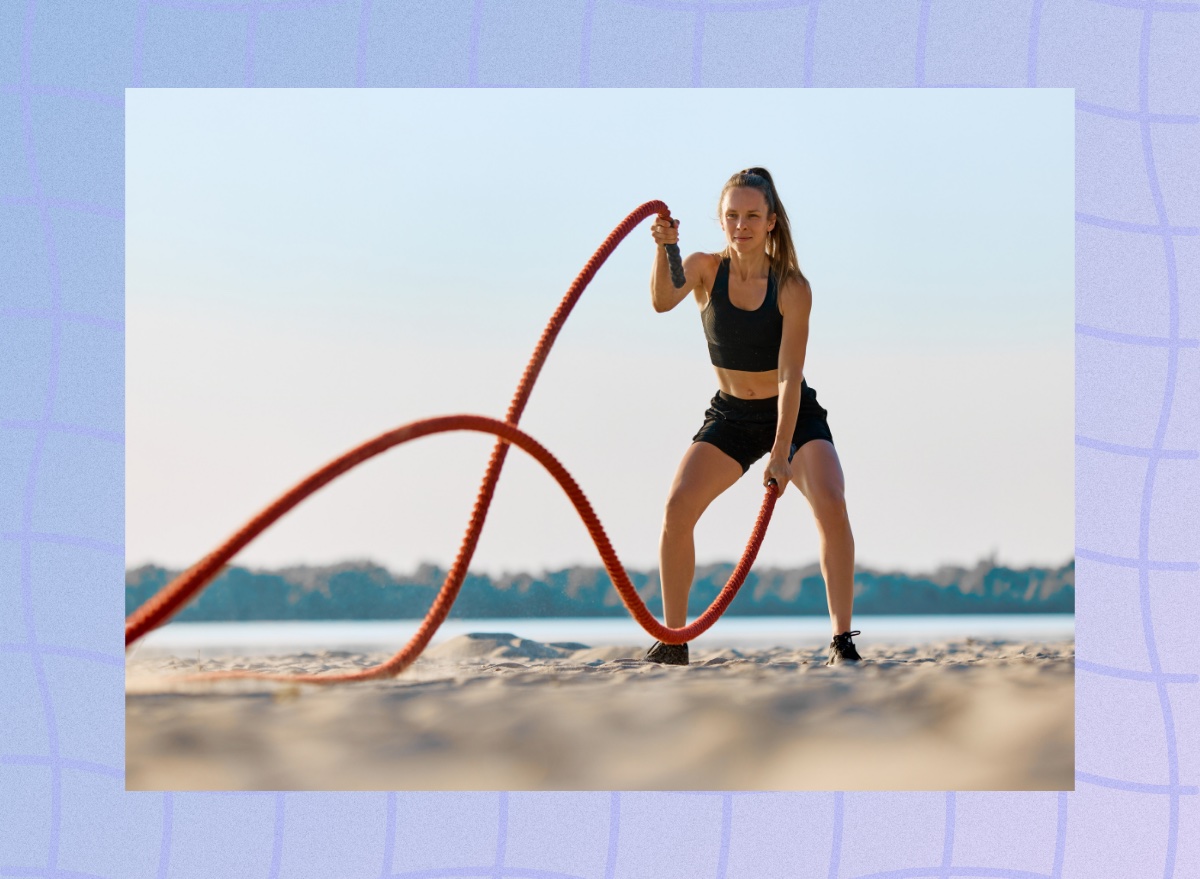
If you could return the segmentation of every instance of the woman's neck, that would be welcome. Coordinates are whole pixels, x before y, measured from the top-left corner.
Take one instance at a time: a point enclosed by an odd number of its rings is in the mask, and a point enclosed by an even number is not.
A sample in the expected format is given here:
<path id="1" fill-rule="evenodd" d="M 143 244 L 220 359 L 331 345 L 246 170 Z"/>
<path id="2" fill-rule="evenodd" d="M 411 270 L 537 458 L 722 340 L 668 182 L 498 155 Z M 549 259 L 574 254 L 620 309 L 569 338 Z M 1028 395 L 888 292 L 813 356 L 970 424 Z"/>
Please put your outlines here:
<path id="1" fill-rule="evenodd" d="M 770 261 L 768 255 L 764 252 L 754 255 L 743 255 L 730 248 L 729 253 L 731 273 L 736 273 L 739 279 L 744 281 L 753 278 L 761 278 L 768 274 Z"/>

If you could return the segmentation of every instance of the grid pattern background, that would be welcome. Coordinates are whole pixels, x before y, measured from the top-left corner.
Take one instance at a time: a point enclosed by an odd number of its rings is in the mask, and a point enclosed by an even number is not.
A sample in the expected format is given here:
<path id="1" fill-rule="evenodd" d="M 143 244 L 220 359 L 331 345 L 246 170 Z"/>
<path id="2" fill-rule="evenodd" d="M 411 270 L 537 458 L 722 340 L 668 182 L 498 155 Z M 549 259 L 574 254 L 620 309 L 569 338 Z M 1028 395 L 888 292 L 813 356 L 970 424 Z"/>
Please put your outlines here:
<path id="1" fill-rule="evenodd" d="M 1200 463 L 1200 313 L 1200 82 L 1194 61 L 1200 41 L 1200 3 L 1165 0 L 807 0 L 580 0 L 536 5 L 498 0 L 146 0 L 124 3 L 13 1 L 0 4 L 0 376 L 0 877 L 97 877 L 526 877 L 530 879 L 809 876 L 825 879 L 1187 877 L 1200 875 L 1200 661 L 1193 621 L 1200 619 Z M 125 793 L 123 779 L 123 350 L 124 88 L 143 87 L 713 87 L 1074 87 L 1077 141 L 1076 439 L 1078 596 L 1077 781 L 1072 793 Z M 758 63 L 729 65 L 749 47 Z"/>

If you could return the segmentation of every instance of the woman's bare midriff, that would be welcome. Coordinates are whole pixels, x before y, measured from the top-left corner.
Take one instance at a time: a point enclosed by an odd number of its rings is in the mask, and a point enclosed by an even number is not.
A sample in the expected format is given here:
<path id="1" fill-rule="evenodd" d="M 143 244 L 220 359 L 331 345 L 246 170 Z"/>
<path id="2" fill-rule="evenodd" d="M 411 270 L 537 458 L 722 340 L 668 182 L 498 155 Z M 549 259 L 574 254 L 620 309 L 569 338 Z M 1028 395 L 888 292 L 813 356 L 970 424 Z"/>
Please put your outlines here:
<path id="1" fill-rule="evenodd" d="M 760 399 L 778 396 L 779 392 L 778 377 L 778 369 L 762 372 L 750 372 L 730 369 L 714 366 L 720 389 L 730 396 L 746 399 Z"/>

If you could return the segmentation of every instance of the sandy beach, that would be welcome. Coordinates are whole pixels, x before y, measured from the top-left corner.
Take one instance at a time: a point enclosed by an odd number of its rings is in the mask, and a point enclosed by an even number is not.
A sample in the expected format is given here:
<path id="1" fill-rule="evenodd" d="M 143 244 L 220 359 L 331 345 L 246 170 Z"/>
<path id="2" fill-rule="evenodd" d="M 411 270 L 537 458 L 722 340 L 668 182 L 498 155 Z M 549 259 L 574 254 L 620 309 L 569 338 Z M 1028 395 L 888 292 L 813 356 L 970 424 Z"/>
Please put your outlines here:
<path id="1" fill-rule="evenodd" d="M 340 651 L 273 656 L 182 657 L 142 650 L 127 661 L 126 784 L 128 790 L 448 790 L 452 789 L 745 790 L 1073 789 L 1074 771 L 1074 644 L 970 640 L 911 645 L 860 644 L 864 662 L 856 666 L 825 667 L 825 650 L 787 648 L 693 651 L 691 666 L 665 666 L 639 661 L 646 645 L 597 647 L 568 643 L 545 644 L 502 633 L 475 633 L 436 645 L 396 679 L 332 686 L 249 680 L 180 682 L 181 673 L 236 668 L 287 673 L 337 672 L 377 664 L 389 654 Z"/>

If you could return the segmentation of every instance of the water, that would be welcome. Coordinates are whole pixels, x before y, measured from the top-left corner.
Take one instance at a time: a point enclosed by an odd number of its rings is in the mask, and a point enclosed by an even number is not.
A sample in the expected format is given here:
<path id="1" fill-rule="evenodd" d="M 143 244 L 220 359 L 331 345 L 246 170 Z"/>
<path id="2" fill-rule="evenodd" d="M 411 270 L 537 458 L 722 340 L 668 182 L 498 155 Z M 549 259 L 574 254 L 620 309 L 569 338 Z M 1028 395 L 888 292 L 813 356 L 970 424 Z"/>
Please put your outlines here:
<path id="1" fill-rule="evenodd" d="M 223 623 L 172 623 L 149 634 L 134 648 L 169 652 L 179 655 L 213 653 L 267 654 L 281 652 L 312 652 L 327 649 L 377 651 L 398 651 L 417 631 L 419 620 L 391 621 L 283 621 Z M 1069 614 L 990 614 L 974 615 L 858 616 L 853 627 L 864 632 L 858 643 L 917 643 L 946 640 L 981 639 L 1060 641 L 1074 638 L 1074 616 Z M 537 619 L 447 620 L 433 637 L 433 645 L 469 632 L 510 633 L 539 642 L 577 642 L 590 646 L 651 644 L 652 640 L 631 618 L 573 619 Z M 778 646 L 813 648 L 829 643 L 830 633 L 828 617 L 725 617 L 692 643 L 700 650 L 724 647 L 763 648 Z"/>

